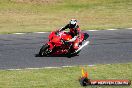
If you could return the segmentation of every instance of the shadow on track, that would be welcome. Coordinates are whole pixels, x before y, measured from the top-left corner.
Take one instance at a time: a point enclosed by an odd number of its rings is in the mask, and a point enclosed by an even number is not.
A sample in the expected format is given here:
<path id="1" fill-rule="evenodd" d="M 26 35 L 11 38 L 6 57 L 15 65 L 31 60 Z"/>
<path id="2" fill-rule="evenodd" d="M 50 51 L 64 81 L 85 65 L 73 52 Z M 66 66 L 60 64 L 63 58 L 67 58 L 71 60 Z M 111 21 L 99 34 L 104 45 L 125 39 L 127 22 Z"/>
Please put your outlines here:
<path id="1" fill-rule="evenodd" d="M 80 56 L 78 54 L 76 55 L 56 55 L 44 56 L 40 56 L 39 54 L 35 54 L 35 57 L 65 57 L 69 58 L 77 56 Z"/>

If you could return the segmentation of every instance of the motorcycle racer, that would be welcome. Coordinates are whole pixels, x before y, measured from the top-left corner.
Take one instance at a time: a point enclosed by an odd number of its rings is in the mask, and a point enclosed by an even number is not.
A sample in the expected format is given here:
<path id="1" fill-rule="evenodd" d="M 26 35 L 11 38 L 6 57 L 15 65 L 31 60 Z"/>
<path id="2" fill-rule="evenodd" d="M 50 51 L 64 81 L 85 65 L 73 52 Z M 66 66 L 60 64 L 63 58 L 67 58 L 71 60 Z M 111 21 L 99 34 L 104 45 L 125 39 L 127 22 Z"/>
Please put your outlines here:
<path id="1" fill-rule="evenodd" d="M 89 43 L 90 42 L 85 40 L 90 36 L 85 32 L 81 32 L 81 31 L 78 24 L 76 19 L 71 19 L 69 23 L 65 26 L 58 30 L 53 31 L 49 34 L 48 39 L 49 37 L 49 41 L 42 46 L 39 52 L 39 55 L 42 56 L 48 56 L 52 55 L 50 56 L 63 55 L 72 56 L 79 54 L 79 53 L 83 47 L 89 44 Z M 66 29 L 67 29 L 71 30 L 68 32 L 62 31 Z"/>
<path id="2" fill-rule="evenodd" d="M 71 19 L 69 23 L 65 26 L 60 29 L 59 31 L 62 31 L 66 29 L 70 29 L 69 33 L 72 37 L 72 39 L 70 41 L 74 42 L 73 43 L 72 49 L 73 48 L 72 50 L 77 50 L 79 45 L 79 40 L 81 33 L 80 34 L 81 31 L 76 19 Z"/>

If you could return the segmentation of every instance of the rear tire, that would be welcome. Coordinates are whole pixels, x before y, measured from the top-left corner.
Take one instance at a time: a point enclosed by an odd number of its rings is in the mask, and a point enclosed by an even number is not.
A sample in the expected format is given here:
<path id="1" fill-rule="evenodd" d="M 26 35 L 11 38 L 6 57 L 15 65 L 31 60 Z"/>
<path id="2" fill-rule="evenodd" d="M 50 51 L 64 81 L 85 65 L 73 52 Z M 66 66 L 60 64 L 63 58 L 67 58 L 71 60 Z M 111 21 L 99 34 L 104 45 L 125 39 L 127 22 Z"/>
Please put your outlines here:
<path id="1" fill-rule="evenodd" d="M 46 45 L 43 45 L 39 52 L 39 55 L 42 56 L 47 56 L 49 53 L 49 49 L 47 48 L 49 48 L 48 44 L 44 44 Z"/>
<path id="2" fill-rule="evenodd" d="M 89 36 L 89 34 L 85 33 L 84 32 L 84 37 L 83 41 L 85 41 Z"/>

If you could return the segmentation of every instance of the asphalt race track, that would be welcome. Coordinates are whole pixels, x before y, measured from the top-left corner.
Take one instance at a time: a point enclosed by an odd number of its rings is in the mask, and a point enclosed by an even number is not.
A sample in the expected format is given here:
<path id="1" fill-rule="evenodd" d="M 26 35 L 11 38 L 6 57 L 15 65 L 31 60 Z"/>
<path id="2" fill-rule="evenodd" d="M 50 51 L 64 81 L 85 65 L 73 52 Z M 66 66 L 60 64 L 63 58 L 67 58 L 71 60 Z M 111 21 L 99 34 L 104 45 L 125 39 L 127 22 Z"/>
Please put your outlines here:
<path id="1" fill-rule="evenodd" d="M 17 69 L 22 68 L 20 69 L 26 68 L 53 67 L 65 66 L 84 65 L 101 64 L 120 63 L 132 62 L 132 30 L 125 30 L 122 29 L 118 30 L 111 30 L 91 31 L 87 31 L 90 35 L 89 41 L 90 39 L 90 44 L 84 48 L 81 51 L 79 56 L 71 57 L 72 58 L 62 57 L 35 57 L 42 45 L 48 41 L 48 37 L 47 37 L 49 33 L 40 34 L 38 33 L 31 33 L 18 35 L 16 34 L 5 34 L 7 35 L 1 34 L 0 37 L 0 69 Z"/>

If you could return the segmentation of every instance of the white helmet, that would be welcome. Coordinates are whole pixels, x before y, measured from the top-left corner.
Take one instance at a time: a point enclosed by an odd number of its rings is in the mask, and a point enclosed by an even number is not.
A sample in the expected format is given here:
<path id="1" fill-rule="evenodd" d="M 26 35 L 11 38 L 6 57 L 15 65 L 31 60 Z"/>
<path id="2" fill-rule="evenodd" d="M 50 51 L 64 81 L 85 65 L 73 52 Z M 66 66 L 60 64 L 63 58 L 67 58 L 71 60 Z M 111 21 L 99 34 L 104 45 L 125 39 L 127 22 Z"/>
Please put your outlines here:
<path id="1" fill-rule="evenodd" d="M 77 20 L 75 19 L 71 19 L 69 23 L 70 27 L 73 28 L 77 25 Z"/>

